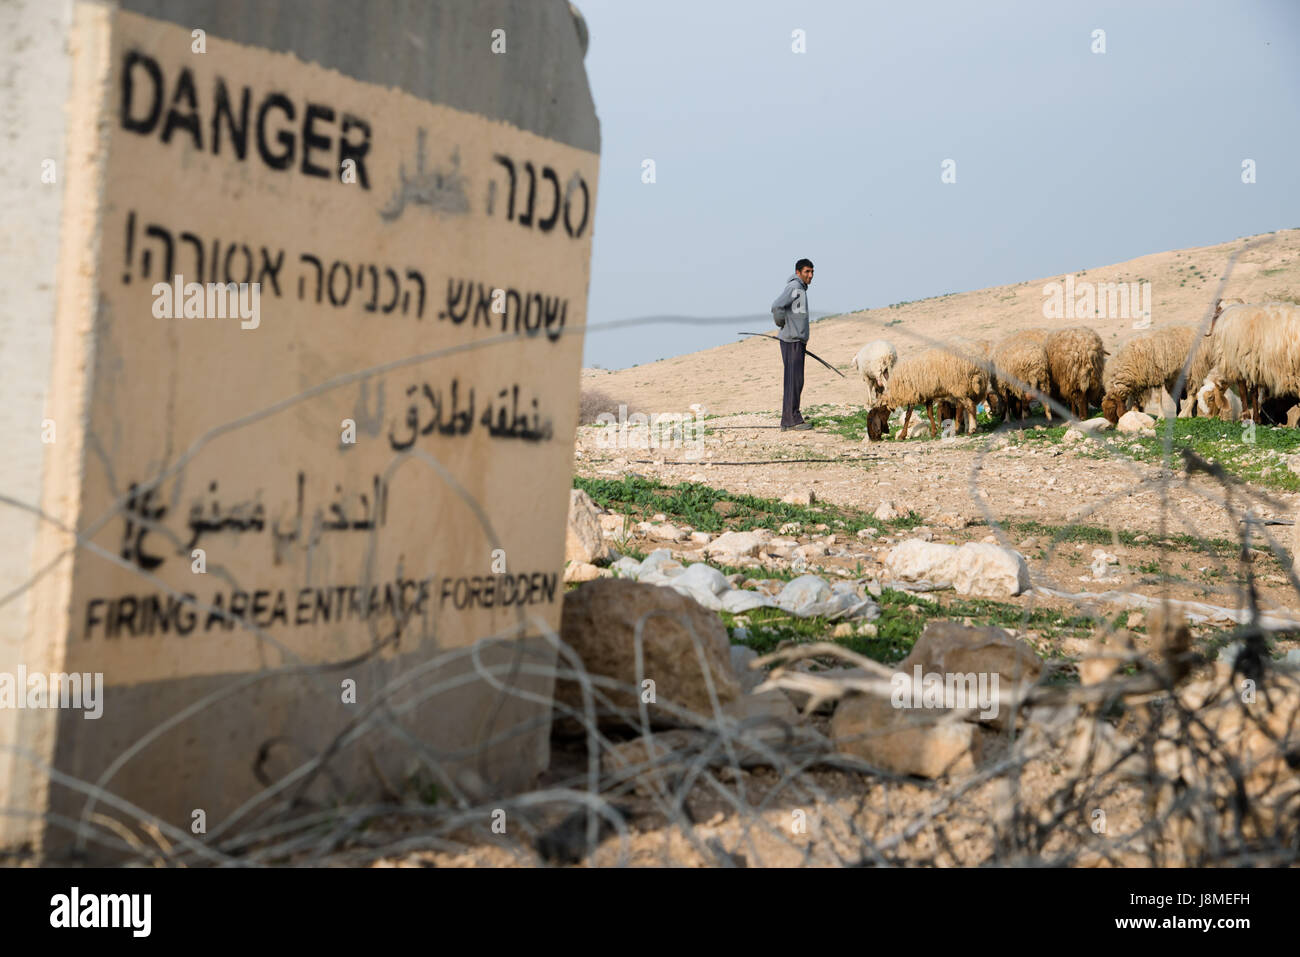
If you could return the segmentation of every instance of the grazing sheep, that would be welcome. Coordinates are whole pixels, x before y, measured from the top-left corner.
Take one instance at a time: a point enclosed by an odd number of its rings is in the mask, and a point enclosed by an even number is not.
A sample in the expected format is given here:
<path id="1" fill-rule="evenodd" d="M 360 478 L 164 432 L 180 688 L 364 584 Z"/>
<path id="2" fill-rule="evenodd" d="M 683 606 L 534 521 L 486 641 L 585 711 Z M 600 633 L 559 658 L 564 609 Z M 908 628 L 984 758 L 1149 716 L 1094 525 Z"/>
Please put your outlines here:
<path id="1" fill-rule="evenodd" d="M 1181 390 L 1176 396 L 1175 388 L 1190 354 L 1195 351 L 1185 385 L 1197 382 L 1196 375 L 1208 374 L 1208 362 L 1212 359 L 1213 347 L 1192 325 L 1180 324 L 1161 327 L 1141 334 L 1128 341 L 1105 366 L 1104 377 L 1105 393 L 1102 400 L 1102 414 L 1113 424 L 1131 407 L 1140 405 L 1149 391 L 1164 389 L 1173 401 L 1175 410 L 1182 397 Z"/>
<path id="2" fill-rule="evenodd" d="M 1277 397 L 1300 394 L 1300 306 L 1288 303 L 1272 302 L 1263 304 L 1239 304 L 1223 309 L 1215 321 L 1213 332 L 1217 357 L 1224 381 L 1240 395 L 1247 415 L 1253 421 L 1259 421 L 1261 388 L 1270 396 Z"/>
<path id="3" fill-rule="evenodd" d="M 986 374 L 987 382 L 982 398 L 991 415 L 1002 416 L 1002 407 L 995 370 L 992 358 L 993 345 L 990 339 L 959 338 L 954 340 L 951 351 L 970 360 Z M 969 435 L 977 429 L 977 419 L 973 416 L 968 418 L 966 410 L 957 397 L 951 396 L 939 404 L 939 422 L 953 420 L 956 431 L 966 430 Z M 976 414 L 980 399 L 976 397 Z"/>
<path id="4" fill-rule="evenodd" d="M 1051 383 L 1047 352 L 1043 342 L 1014 333 L 998 343 L 992 354 L 996 382 L 995 390 L 1005 404 L 1007 417 L 1017 413 L 1021 421 L 1025 420 L 1035 393 L 1049 394 Z M 1050 407 L 1045 404 L 1044 408 L 1049 422 L 1051 418 Z"/>
<path id="5" fill-rule="evenodd" d="M 1216 366 L 1205 378 L 1195 397 L 1195 409 L 1196 413 L 1233 422 L 1240 421 L 1242 413 L 1242 401 L 1236 392 L 1228 388 L 1223 380 L 1222 371 Z"/>
<path id="6" fill-rule="evenodd" d="M 886 387 L 890 372 L 898 360 L 897 349 L 887 340 L 875 340 L 862 346 L 851 362 L 852 367 L 857 370 L 865 385 L 867 394 L 865 406 L 869 411 L 877 407 Z"/>
<path id="7" fill-rule="evenodd" d="M 973 432 L 976 424 L 975 405 L 988 391 L 988 374 L 980 365 L 984 360 L 978 349 L 962 349 L 961 353 L 935 348 L 901 360 L 891 372 L 883 399 L 890 410 L 907 407 L 899 435 L 906 436 L 913 408 L 922 405 L 926 407 L 933 438 L 938 435 L 938 429 L 933 406 L 935 401 L 951 398 L 967 413 L 967 432 Z"/>
<path id="8" fill-rule="evenodd" d="M 1101 338 L 1094 330 L 1079 326 L 1051 332 L 1045 338 L 1044 345 L 1047 352 L 1053 399 L 1068 408 L 1074 417 L 1086 420 L 1090 405 L 1099 404 L 1103 394 L 1102 380 L 1105 357 L 1109 354 L 1104 348 Z"/>

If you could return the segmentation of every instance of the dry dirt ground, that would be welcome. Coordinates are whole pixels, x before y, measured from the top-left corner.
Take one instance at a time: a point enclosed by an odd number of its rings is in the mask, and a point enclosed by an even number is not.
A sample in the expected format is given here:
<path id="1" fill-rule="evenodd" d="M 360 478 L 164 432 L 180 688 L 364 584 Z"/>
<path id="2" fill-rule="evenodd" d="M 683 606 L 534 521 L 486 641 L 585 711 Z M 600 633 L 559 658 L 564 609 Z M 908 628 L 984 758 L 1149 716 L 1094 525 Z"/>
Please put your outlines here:
<path id="1" fill-rule="evenodd" d="M 817 502 L 873 512 L 883 501 L 919 515 L 938 542 L 998 540 L 1025 553 L 1034 582 L 1068 592 L 1123 592 L 1240 607 L 1241 565 L 1231 553 L 1199 551 L 1177 535 L 1236 540 L 1240 526 L 1222 504 L 1222 489 L 1214 479 L 1129 459 L 1123 439 L 1102 437 L 1113 448 L 1028 440 L 1018 430 L 950 439 L 865 444 L 828 430 L 779 432 L 781 363 L 774 343 L 754 339 L 621 371 L 584 371 L 584 422 L 601 412 L 688 413 L 693 402 L 707 408 L 703 449 L 607 447 L 596 425 L 579 428 L 574 474 L 588 479 L 651 478 L 670 485 L 686 481 L 770 499 L 812 491 Z M 783 770 L 723 771 L 715 782 L 690 789 L 684 809 L 694 828 L 673 823 L 652 783 L 620 797 L 630 822 L 629 842 L 609 835 L 585 865 L 749 866 L 850 863 L 863 858 L 861 835 L 908 845 L 907 857 L 922 863 L 959 864 L 984 860 L 1011 803 L 1006 780 L 951 782 L 900 781 L 844 770 L 808 770 L 794 780 Z M 893 340 L 902 355 L 959 335 L 997 338 L 1001 330 L 1043 325 L 1041 288 L 1050 278 L 840 316 L 815 323 L 810 347 L 850 375 L 843 380 L 810 361 L 803 405 L 848 414 L 860 399 L 848 362 L 862 343 L 882 336 Z M 1075 274 L 1080 281 L 1152 281 L 1155 324 L 1203 319 L 1230 255 L 1246 242 L 1164 253 Z M 1224 294 L 1249 300 L 1296 299 L 1300 291 L 1300 230 L 1289 230 L 1240 256 Z M 538 859 L 477 826 L 458 835 L 464 846 L 384 858 L 382 866 L 529 866 Z M 813 562 L 813 570 L 871 578 L 886 550 L 907 532 L 880 537 L 839 536 L 835 554 Z M 1296 616 L 1300 603 L 1281 565 L 1256 536 L 1251 559 L 1264 608 Z M 1041 807 L 1060 778 L 1059 754 L 1028 764 L 1016 780 L 1024 804 Z M 556 741 L 547 786 L 579 786 L 586 760 L 581 742 Z M 1076 523 L 1112 529 L 1117 537 L 1102 548 L 1119 559 L 1096 580 L 1092 544 L 1051 535 Z M 1255 512 L 1263 519 L 1295 520 L 1300 493 L 1259 486 Z M 1136 831 L 1143 821 L 1139 791 L 1113 793 L 1108 804 L 1113 832 Z M 1007 599 L 1011 604 L 1112 615 L 1123 607 L 1037 595 Z M 1045 656 L 1068 662 L 1081 650 L 1078 639 L 1045 639 L 1033 631 L 1019 633 Z M 1130 319 L 1083 320 L 1099 331 L 1111 352 L 1134 331 Z M 645 553 L 665 544 L 632 532 L 625 546 Z M 902 833 L 902 826 L 932 814 L 947 826 Z M 1064 831 L 1087 838 L 1089 821 L 1067 821 Z M 1029 536 L 1011 525 L 1038 522 L 1050 530 Z M 1292 527 L 1266 527 L 1292 548 Z M 701 557 L 686 542 L 669 546 L 689 560 Z M 996 764 L 998 744 L 992 740 L 980 766 Z M 791 822 L 798 811 L 814 822 L 802 833 Z M 1290 636 L 1277 643 L 1278 654 L 1300 645 Z M 972 788 L 957 806 L 946 802 L 964 787 Z M 1225 624 L 1198 625 L 1198 637 Z M 809 543 L 812 528 L 791 537 Z M 1140 536 L 1121 544 L 1119 532 Z"/>

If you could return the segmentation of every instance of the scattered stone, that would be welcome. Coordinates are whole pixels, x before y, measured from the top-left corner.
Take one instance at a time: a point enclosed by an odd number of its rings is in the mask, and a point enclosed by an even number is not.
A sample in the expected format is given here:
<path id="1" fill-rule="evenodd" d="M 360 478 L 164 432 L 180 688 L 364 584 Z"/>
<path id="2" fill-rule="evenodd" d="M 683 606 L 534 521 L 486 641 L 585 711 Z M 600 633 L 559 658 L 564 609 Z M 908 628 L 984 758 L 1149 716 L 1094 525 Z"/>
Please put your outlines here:
<path id="1" fill-rule="evenodd" d="M 709 544 L 712 540 L 710 533 L 699 531 L 692 531 L 689 536 L 690 540 L 695 543 L 703 545 Z"/>
<path id="2" fill-rule="evenodd" d="M 565 583 L 577 583 L 589 581 L 599 577 L 602 569 L 593 564 L 584 562 L 570 562 L 565 569 L 563 579 Z"/>
<path id="3" fill-rule="evenodd" d="M 782 497 L 781 502 L 788 504 L 804 506 L 809 506 L 813 504 L 817 501 L 815 494 L 811 489 L 806 491 L 790 493 Z"/>
<path id="4" fill-rule="evenodd" d="M 974 724 L 950 719 L 944 709 L 895 708 L 888 697 L 874 694 L 852 694 L 838 703 L 831 724 L 831 735 L 837 751 L 860 758 L 881 769 L 897 774 L 936 778 L 949 774 L 964 774 L 974 770 L 981 731 Z"/>
<path id="5" fill-rule="evenodd" d="M 570 504 L 566 529 L 565 561 L 570 562 L 595 564 L 610 561 L 613 557 L 612 551 L 603 538 L 598 510 L 588 493 L 580 489 L 570 489 Z"/>
<path id="6" fill-rule="evenodd" d="M 640 698 L 636 667 L 637 647 L 633 637 L 638 623 L 642 623 L 643 676 L 654 679 L 660 703 L 649 707 L 652 722 L 661 726 L 681 723 L 662 706 L 664 699 L 702 715 L 712 714 L 708 687 L 700 666 L 701 657 L 706 664 L 719 702 L 730 702 L 741 694 L 732 666 L 729 639 L 719 617 L 693 600 L 670 589 L 619 579 L 597 579 L 564 594 L 560 637 L 579 657 L 589 674 L 614 679 L 621 687 L 601 689 L 614 705 L 635 714 Z M 555 700 L 580 710 L 582 706 L 581 686 L 575 680 L 556 679 Z M 614 715 L 601 711 L 599 720 L 620 723 Z M 562 656 L 559 667 L 567 667 Z"/>
<path id="7" fill-rule="evenodd" d="M 882 501 L 873 514 L 874 518 L 882 522 L 894 520 L 900 516 L 892 501 Z"/>
<path id="8" fill-rule="evenodd" d="M 1152 430 L 1152 435 L 1156 419 L 1146 413 L 1135 411 L 1129 411 L 1119 418 L 1117 425 L 1118 431 L 1124 433 L 1141 433 L 1145 430 Z"/>
<path id="9" fill-rule="evenodd" d="M 1063 437 L 1063 444 L 1069 445 L 1073 445 L 1077 443 L 1086 441 L 1086 434 L 1074 427 L 1070 427 L 1065 433 Z"/>
<path id="10" fill-rule="evenodd" d="M 988 681 L 987 688 L 993 689 L 992 676 L 997 675 L 997 713 L 991 717 L 978 712 L 967 719 L 984 721 L 996 728 L 1003 728 L 1017 700 L 1040 679 L 1043 667 L 1041 659 L 1027 643 L 1010 635 L 1003 629 L 991 626 L 973 627 L 950 621 L 929 621 L 909 655 L 897 668 L 904 674 L 914 674 L 919 665 L 922 675 L 939 674 L 947 681 L 950 675 L 974 676 L 978 685 L 980 680 Z M 974 708 L 975 701 L 967 705 Z"/>
<path id="11" fill-rule="evenodd" d="M 1091 435 L 1110 430 L 1115 427 L 1106 418 L 1101 416 L 1088 419 L 1078 423 L 1073 427 L 1086 434 Z"/>
<path id="12" fill-rule="evenodd" d="M 747 556 L 754 556 L 764 544 L 772 538 L 771 532 L 763 529 L 748 531 L 728 531 L 719 536 L 705 547 L 705 554 L 711 557 L 719 557 L 725 561 Z"/>
<path id="13" fill-rule="evenodd" d="M 802 529 L 801 523 L 796 522 L 788 522 L 781 525 L 777 533 L 783 536 L 792 535 L 796 535 L 800 533 Z"/>
<path id="14" fill-rule="evenodd" d="M 598 516 L 601 531 L 606 536 L 621 536 L 625 531 L 630 531 L 631 527 L 626 516 L 615 513 L 606 513 Z"/>
<path id="15" fill-rule="evenodd" d="M 818 543 L 810 543 L 794 549 L 794 554 L 805 561 L 815 558 L 826 556 L 830 551 L 825 545 Z"/>
<path id="16" fill-rule="evenodd" d="M 657 540 L 675 542 L 686 540 L 689 534 L 677 527 L 671 524 L 657 524 L 650 527 L 650 537 Z"/>
<path id="17" fill-rule="evenodd" d="M 936 587 L 952 587 L 960 594 L 981 597 L 1004 597 L 1022 594 L 1030 588 L 1028 567 L 1023 557 L 1017 552 L 994 544 L 968 543 L 958 546 L 907 540 L 892 548 L 884 559 L 885 576 L 903 582 L 918 583 L 927 582 Z"/>
<path id="18" fill-rule="evenodd" d="M 855 633 L 854 625 L 845 622 L 836 625 L 832 633 L 832 637 L 837 638 L 843 638 L 852 637 Z"/>

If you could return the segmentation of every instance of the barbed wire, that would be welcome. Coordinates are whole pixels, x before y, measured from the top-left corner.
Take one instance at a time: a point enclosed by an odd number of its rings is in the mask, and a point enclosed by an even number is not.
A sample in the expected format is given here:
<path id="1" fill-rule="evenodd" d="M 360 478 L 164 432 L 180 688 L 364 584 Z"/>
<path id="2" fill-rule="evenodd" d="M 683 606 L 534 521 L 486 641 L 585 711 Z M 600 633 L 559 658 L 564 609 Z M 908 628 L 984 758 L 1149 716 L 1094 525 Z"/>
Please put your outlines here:
<path id="1" fill-rule="evenodd" d="M 430 615 L 399 609 L 390 628 L 366 616 L 369 647 L 342 661 L 311 662 L 248 617 L 200 600 L 93 541 L 110 522 L 127 518 L 183 551 L 181 536 L 136 510 L 105 460 L 111 502 L 103 512 L 70 529 L 33 503 L 0 493 L 0 504 L 27 512 L 71 539 L 71 545 L 0 597 L 7 609 L 78 550 L 123 570 L 193 610 L 236 625 L 285 664 L 236 676 L 169 715 L 122 748 L 94 780 L 79 780 L 19 744 L 6 749 L 28 773 L 80 801 L 79 814 L 11 806 L 0 811 L 72 836 L 73 854 L 151 866 L 246 866 L 463 860 L 480 864 L 918 865 L 1295 864 L 1300 853 L 1300 687 L 1295 673 L 1272 663 L 1263 643 L 1290 622 L 1260 609 L 1249 550 L 1257 538 L 1276 559 L 1292 595 L 1300 592 L 1291 558 L 1254 514 L 1284 503 L 1220 469 L 1203 486 L 1191 483 L 1202 462 L 1176 456 L 1172 418 L 1164 424 L 1162 465 L 1154 476 L 1103 436 L 1085 438 L 1129 473 L 1133 484 L 1097 497 L 1054 536 L 1044 553 L 1049 565 L 1071 528 L 1138 490 L 1158 493 L 1157 539 L 1163 559 L 1170 524 L 1180 527 L 1233 583 L 1210 587 L 1235 598 L 1241 619 L 1226 637 L 1244 645 L 1229 670 L 1155 635 L 1152 649 L 1115 654 L 1107 643 L 1123 635 L 1093 601 L 1036 572 L 1016 630 L 1027 631 L 1040 598 L 1068 602 L 1094 624 L 1097 643 L 1076 662 L 1116 665 L 1110 677 L 1077 685 L 1039 683 L 1016 697 L 1001 731 L 979 730 L 996 753 L 967 773 L 924 779 L 889 771 L 837 748 L 826 717 L 810 705 L 795 721 L 776 713 L 742 720 L 730 712 L 708 663 L 707 640 L 686 617 L 675 619 L 689 637 L 711 707 L 702 714 L 660 693 L 652 713 L 642 694 L 647 633 L 663 610 L 640 616 L 632 630 L 637 679 L 629 683 L 586 671 L 579 653 L 542 617 L 515 606 L 510 624 L 464 647 L 445 648 Z M 282 677 L 301 679 L 318 695 L 338 693 L 326 676 L 373 667 L 397 647 L 429 649 L 392 676 L 326 741 L 278 772 L 270 769 L 273 735 L 239 756 L 260 786 L 199 835 L 118 794 L 119 775 L 177 729 L 211 720 L 215 709 Z M 188 467 L 211 442 L 328 393 L 402 369 L 519 340 L 503 334 L 339 375 L 206 431 L 135 490 L 167 490 L 172 508 L 180 502 Z M 489 779 L 490 755 L 550 732 L 553 766 L 536 788 L 499 796 L 465 784 L 460 768 L 477 761 L 480 782 Z M 490 689 L 491 703 L 473 746 L 440 750 L 408 724 L 423 708 L 471 688 Z M 809 684 L 796 662 L 845 660 L 881 680 L 891 670 L 832 643 L 782 648 L 760 660 L 768 693 L 784 696 Z M 425 468 L 449 490 L 493 549 L 503 547 L 488 510 L 435 454 L 409 448 L 392 456 L 382 473 L 385 484 L 402 469 Z M 1235 568 L 1169 494 L 1179 477 L 1192 495 L 1219 508 L 1239 539 Z M 997 438 L 1019 427 L 1010 421 L 977 438 L 965 491 L 998 542 L 1011 544 L 1010 532 L 980 492 Z M 820 672 L 818 707 L 874 692 L 828 667 Z M 394 783 L 369 748 L 394 741 L 417 770 Z M 933 337 L 863 316 L 860 324 L 923 346 L 955 348 Z M 863 736 L 965 722 L 972 715 L 954 710 Z M 363 547 L 363 589 L 376 583 L 379 529 L 370 528 Z M 1182 617 L 1167 574 L 1150 602 L 1172 620 Z M 561 334 L 603 334 L 647 322 L 627 320 Z M 1221 297 L 1239 255 L 1272 238 L 1233 250 L 1215 295 Z M 806 459 L 808 464 L 884 460 L 857 452 L 840 458 Z M 215 563 L 210 572 L 233 589 L 242 587 L 230 568 Z M 579 708 L 541 688 L 577 687 Z M 525 720 L 503 721 L 510 703 L 527 705 Z M 424 774 L 437 790 L 435 800 L 417 793 Z M 372 787 L 358 785 L 358 766 L 370 767 Z M 1043 395 L 1040 399 L 1069 422 L 1069 410 Z M 709 464 L 798 464 L 804 459 Z"/>

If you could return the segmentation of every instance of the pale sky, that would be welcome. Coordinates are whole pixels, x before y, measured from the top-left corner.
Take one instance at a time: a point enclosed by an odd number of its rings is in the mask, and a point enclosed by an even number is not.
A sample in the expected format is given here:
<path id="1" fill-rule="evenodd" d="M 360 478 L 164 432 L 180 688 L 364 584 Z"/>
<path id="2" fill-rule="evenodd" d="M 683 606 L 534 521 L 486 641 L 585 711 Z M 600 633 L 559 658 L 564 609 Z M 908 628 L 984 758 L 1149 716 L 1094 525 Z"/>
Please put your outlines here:
<path id="1" fill-rule="evenodd" d="M 595 225 L 589 324 L 650 315 L 713 317 L 765 314 L 801 255 L 817 264 L 810 300 L 814 312 L 840 312 L 1087 269 L 1163 250 L 1212 244 L 1300 223 L 1300 0 L 1005 0 L 881 3 L 862 0 L 577 0 L 592 35 L 586 65 L 602 130 L 601 172 Z M 732 341 L 742 322 L 709 326 L 669 325 L 588 335 L 586 363 L 614 368 Z M 945 159 L 956 161 L 956 183 L 940 182 Z M 644 159 L 655 160 L 656 183 L 641 182 Z M 1245 158 L 1256 163 L 1256 183 L 1241 183 Z M 806 53 L 791 52 L 795 29 L 806 31 Z M 1096 29 L 1105 30 L 1106 53 L 1092 53 Z"/>

